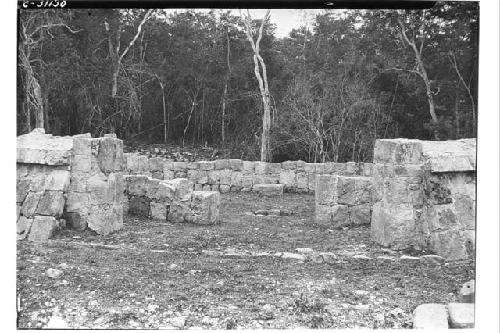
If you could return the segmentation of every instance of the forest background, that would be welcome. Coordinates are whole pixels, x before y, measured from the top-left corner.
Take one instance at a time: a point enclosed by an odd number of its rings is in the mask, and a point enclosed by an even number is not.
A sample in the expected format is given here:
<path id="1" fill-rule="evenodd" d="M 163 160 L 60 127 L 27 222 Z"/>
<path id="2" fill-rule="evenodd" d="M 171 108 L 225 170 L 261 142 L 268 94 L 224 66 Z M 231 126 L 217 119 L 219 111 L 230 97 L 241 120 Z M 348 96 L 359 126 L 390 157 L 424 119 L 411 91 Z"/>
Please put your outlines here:
<path id="1" fill-rule="evenodd" d="M 114 132 L 127 142 L 168 143 L 222 147 L 233 152 L 233 157 L 254 160 L 262 159 L 261 152 L 264 105 L 255 70 L 254 53 L 248 34 L 249 21 L 256 40 L 262 24 L 260 55 L 266 67 L 270 105 L 270 153 L 265 159 L 277 162 L 300 159 L 310 162 L 371 161 L 374 139 L 400 137 L 439 140 L 473 137 L 477 135 L 477 89 L 479 10 L 475 2 L 440 2 L 431 9 L 407 11 L 371 10 L 324 11 L 317 14 L 309 25 L 292 30 L 287 36 L 277 37 L 275 26 L 261 17 L 248 18 L 245 10 L 240 13 L 224 10 L 175 12 L 113 9 L 20 11 L 18 31 L 17 131 L 19 135 L 40 126 L 53 135 L 70 135 L 88 132 L 97 135 Z"/>

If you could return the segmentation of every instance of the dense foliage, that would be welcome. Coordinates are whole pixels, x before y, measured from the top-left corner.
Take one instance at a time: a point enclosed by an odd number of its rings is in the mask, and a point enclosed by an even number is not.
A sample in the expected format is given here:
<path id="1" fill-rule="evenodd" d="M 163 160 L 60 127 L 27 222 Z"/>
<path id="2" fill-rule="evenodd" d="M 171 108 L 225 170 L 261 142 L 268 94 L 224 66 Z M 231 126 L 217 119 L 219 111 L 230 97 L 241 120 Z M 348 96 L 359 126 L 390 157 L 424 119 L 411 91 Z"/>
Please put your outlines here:
<path id="1" fill-rule="evenodd" d="M 236 13 L 222 10 L 165 12 L 158 9 L 145 18 L 146 10 L 100 10 L 20 11 L 17 126 L 19 135 L 34 128 L 36 111 L 43 110 L 43 123 L 46 131 L 60 136 L 88 132 L 98 135 L 114 131 L 122 139 L 155 143 L 166 142 L 183 144 L 219 145 L 239 152 L 241 158 L 258 159 L 262 121 L 262 102 L 254 72 L 251 46 L 245 34 L 243 19 Z M 404 137 L 426 139 L 452 139 L 477 136 L 478 3 L 462 2 L 445 2 L 425 11 L 325 11 L 317 15 L 309 28 L 304 27 L 294 30 L 285 38 L 277 38 L 273 24 L 266 24 L 261 45 L 261 54 L 266 64 L 272 108 L 271 148 L 274 161 L 301 159 L 309 161 L 370 161 L 375 138 Z M 429 82 L 425 82 L 414 51 L 401 35 L 402 27 L 419 52 Z M 438 121 L 433 121 L 430 111 L 431 98 Z M 112 94 L 114 74 L 116 78 L 116 94 Z"/>

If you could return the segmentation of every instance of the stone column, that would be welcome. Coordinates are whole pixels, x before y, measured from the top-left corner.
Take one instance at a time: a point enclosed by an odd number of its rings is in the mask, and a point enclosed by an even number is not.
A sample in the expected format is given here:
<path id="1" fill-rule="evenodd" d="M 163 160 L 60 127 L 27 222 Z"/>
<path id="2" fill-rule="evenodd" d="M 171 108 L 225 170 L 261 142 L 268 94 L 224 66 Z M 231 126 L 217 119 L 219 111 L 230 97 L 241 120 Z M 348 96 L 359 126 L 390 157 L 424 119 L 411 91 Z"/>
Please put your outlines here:
<path id="1" fill-rule="evenodd" d="M 381 245 L 401 250 L 406 249 L 426 250 L 449 259 L 465 259 L 473 253 L 475 228 L 475 139 L 438 142 L 402 139 L 376 140 L 374 152 L 373 178 L 375 189 L 375 201 L 372 214 L 371 229 L 372 238 Z"/>

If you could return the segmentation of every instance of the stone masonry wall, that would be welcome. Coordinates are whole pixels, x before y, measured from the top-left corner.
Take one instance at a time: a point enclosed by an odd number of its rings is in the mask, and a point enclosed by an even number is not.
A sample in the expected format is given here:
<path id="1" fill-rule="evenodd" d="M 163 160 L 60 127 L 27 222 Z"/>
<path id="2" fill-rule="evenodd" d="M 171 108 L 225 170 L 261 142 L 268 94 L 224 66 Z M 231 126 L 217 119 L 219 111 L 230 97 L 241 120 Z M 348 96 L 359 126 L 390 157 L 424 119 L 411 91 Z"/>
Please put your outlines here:
<path id="1" fill-rule="evenodd" d="M 397 249 L 406 249 L 410 248 L 429 251 L 451 260 L 467 258 L 473 256 L 475 247 L 475 235 L 476 139 L 469 139 L 450 141 L 427 141 L 400 139 L 377 140 L 375 146 L 373 171 L 374 195 L 371 226 L 373 239 L 382 245 Z"/>
<path id="2" fill-rule="evenodd" d="M 315 222 L 330 228 L 341 228 L 347 226 L 353 226 L 365 224 L 370 224 L 371 216 L 372 192 L 372 181 L 371 177 L 351 177 L 324 174 L 316 176 L 315 201 Z"/>
<path id="3" fill-rule="evenodd" d="M 56 137 L 46 134 L 40 128 L 17 138 L 17 176 L 16 189 L 17 217 L 17 239 L 28 239 L 32 241 L 44 241 L 51 237 L 56 228 L 67 226 L 83 229 L 89 227 L 102 235 L 122 227 L 122 213 L 121 198 L 123 191 L 122 174 L 123 158 L 122 141 L 113 136 L 102 138 L 91 138 L 89 134 L 70 137 Z"/>
<path id="4" fill-rule="evenodd" d="M 219 220 L 220 193 L 215 191 L 193 191 L 193 186 L 192 182 L 185 178 L 179 178 L 171 180 L 161 180 L 142 175 L 128 175 L 124 177 L 125 181 L 125 199 L 124 206 L 130 214 L 148 217 L 162 221 L 168 221 L 176 223 L 183 222 L 189 222 L 197 224 L 216 224 Z"/>
<path id="5" fill-rule="evenodd" d="M 88 135 L 73 136 L 73 154 L 71 162 L 71 178 L 65 208 L 65 216 L 69 226 L 78 229 L 89 228 L 101 234 L 106 235 L 113 231 L 121 229 L 123 225 L 123 210 L 122 206 L 123 186 L 122 172 L 123 160 L 123 143 L 113 135 L 107 135 L 101 138 L 92 138 Z"/>
<path id="6" fill-rule="evenodd" d="M 289 161 L 281 163 L 273 163 L 246 161 L 237 159 L 191 162 L 174 162 L 158 157 L 149 157 L 135 153 L 125 153 L 126 164 L 125 169 L 130 174 L 142 174 L 158 179 L 186 178 L 192 181 L 195 190 L 228 192 L 233 191 L 252 191 L 254 184 L 284 184 L 286 192 L 313 193 L 315 186 L 315 178 L 317 174 L 331 174 L 349 176 L 372 176 L 372 163 L 306 163 L 302 161 Z"/>

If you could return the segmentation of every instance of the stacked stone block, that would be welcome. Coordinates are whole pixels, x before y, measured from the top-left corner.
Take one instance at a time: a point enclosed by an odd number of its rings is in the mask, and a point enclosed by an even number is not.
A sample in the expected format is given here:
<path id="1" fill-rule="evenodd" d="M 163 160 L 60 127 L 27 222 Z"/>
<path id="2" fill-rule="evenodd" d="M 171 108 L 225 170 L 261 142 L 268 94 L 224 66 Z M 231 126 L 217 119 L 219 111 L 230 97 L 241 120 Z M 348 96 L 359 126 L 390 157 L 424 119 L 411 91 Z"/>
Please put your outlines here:
<path id="1" fill-rule="evenodd" d="M 16 197 L 18 218 L 17 225 L 19 239 L 27 238 L 34 241 L 43 241 L 48 239 L 58 227 L 71 226 L 81 229 L 88 227 L 101 234 L 106 234 L 122 227 L 122 195 L 123 191 L 122 178 L 123 154 L 121 141 L 112 136 L 92 139 L 89 134 L 70 137 L 56 137 L 46 134 L 38 128 L 30 134 L 19 136 L 17 140 L 17 193 Z"/>
<path id="2" fill-rule="evenodd" d="M 126 173 L 133 175 L 145 175 L 153 178 L 165 180 L 179 178 L 187 178 L 192 181 L 194 190 L 211 191 L 218 191 L 225 193 L 231 191 L 252 191 L 254 185 L 267 184 L 283 184 L 285 192 L 313 193 L 315 186 L 315 175 L 320 174 L 332 174 L 348 176 L 371 176 L 373 166 L 369 163 L 306 163 L 302 161 L 288 161 L 280 163 L 274 163 L 247 161 L 236 159 L 224 159 L 212 161 L 184 162 L 174 162 L 158 157 L 151 158 L 135 153 L 127 153 L 126 158 Z"/>
<path id="3" fill-rule="evenodd" d="M 161 180 L 143 175 L 129 175 L 125 177 L 125 197 L 128 202 L 126 206 L 129 214 L 149 217 L 157 220 L 173 222 L 175 223 L 188 222 L 199 224 L 216 224 L 219 220 L 220 193 L 215 191 L 193 191 L 193 182 L 185 178 L 178 178 L 170 180 Z"/>
<path id="4" fill-rule="evenodd" d="M 375 144 L 373 174 L 376 201 L 373 206 L 371 227 L 373 239 L 382 245 L 397 249 L 408 249 L 427 250 L 451 260 L 468 258 L 473 254 L 475 246 L 475 139 L 435 142 L 401 139 L 392 140 L 377 140 Z"/>
<path id="5" fill-rule="evenodd" d="M 122 173 L 123 157 L 123 142 L 112 135 L 101 138 L 91 138 L 89 134 L 73 136 L 73 155 L 70 165 L 72 171 L 65 209 L 65 216 L 69 227 L 82 230 L 88 227 L 100 234 L 105 235 L 113 231 L 121 229 L 123 225 L 123 209 L 122 205 L 123 185 Z"/>
<path id="6" fill-rule="evenodd" d="M 330 228 L 341 228 L 347 226 L 353 226 L 365 224 L 370 224 L 372 195 L 372 180 L 368 177 L 351 177 L 324 174 L 316 176 L 315 197 L 315 222 Z"/>

